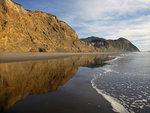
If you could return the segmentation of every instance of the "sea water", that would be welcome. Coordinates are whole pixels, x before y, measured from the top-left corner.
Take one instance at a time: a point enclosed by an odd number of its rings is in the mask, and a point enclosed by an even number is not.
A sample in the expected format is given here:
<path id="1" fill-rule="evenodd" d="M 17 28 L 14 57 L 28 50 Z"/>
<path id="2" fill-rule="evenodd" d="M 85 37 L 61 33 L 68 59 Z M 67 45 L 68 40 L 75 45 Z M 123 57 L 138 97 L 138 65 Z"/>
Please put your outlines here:
<path id="1" fill-rule="evenodd" d="M 112 105 L 113 109 L 115 112 L 126 113 L 150 113 L 150 52 L 140 52 L 136 53 L 124 53 L 120 55 L 114 59 L 106 62 L 109 64 L 96 70 L 94 74 L 93 79 L 92 78 L 91 83 L 94 89 L 108 101 Z"/>

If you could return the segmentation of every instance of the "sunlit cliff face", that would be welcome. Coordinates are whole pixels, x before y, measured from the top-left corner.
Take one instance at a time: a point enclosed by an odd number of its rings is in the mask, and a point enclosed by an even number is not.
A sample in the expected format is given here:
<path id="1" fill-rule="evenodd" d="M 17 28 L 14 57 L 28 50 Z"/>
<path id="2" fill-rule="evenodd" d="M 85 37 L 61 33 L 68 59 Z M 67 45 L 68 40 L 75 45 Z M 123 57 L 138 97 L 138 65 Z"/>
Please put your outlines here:
<path id="1" fill-rule="evenodd" d="M 15 3 L 11 0 L 0 0 L 0 51 L 3 52 L 46 52 L 44 51 L 51 52 L 85 52 L 94 51 L 94 47 L 79 40 L 78 36 L 74 30 L 67 24 L 64 22 L 59 20 L 56 16 L 42 12 L 38 11 L 32 11 L 26 10 L 20 5 L 16 3 Z"/>
<path id="2" fill-rule="evenodd" d="M 24 62 L 4 63 L 0 63 L 0 111 L 2 111 L 9 108 L 15 104 L 17 102 L 23 99 L 27 96 L 33 94 L 41 94 L 57 90 L 59 86 L 64 84 L 75 75 L 78 70 L 80 66 L 90 67 L 92 68 L 101 66 L 105 65 L 104 61 L 110 59 L 107 55 L 101 55 L 93 56 L 95 55 L 92 55 L 88 56 L 75 56 L 67 58 L 50 60 L 40 61 L 28 61 Z"/>

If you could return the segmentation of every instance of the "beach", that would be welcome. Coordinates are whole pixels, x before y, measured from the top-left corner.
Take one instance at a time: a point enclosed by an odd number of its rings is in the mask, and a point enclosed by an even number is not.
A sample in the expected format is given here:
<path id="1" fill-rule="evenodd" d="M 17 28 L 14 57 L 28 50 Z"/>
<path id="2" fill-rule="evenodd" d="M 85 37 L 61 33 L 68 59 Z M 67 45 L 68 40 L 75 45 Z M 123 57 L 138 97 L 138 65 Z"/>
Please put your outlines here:
<path id="1" fill-rule="evenodd" d="M 40 52 L 35 52 L 19 53 L 9 53 L 5 52 L 7 53 L 0 53 L 0 63 L 6 62 L 10 62 L 25 61 L 40 60 L 45 60 L 54 59 L 67 57 L 71 56 L 75 56 L 90 55 L 94 55 L 109 54 L 113 54 L 109 52 L 104 53 L 106 52 L 97 52 L 81 53 L 83 52 L 79 53 L 56 53 Z"/>
<path id="2" fill-rule="evenodd" d="M 150 79 L 149 74 L 150 73 L 149 68 L 149 52 L 137 52 L 133 53 L 125 53 L 117 54 L 119 53 L 86 54 L 78 54 L 74 55 L 69 53 L 65 54 L 60 53 L 54 54 L 44 53 L 36 54 L 34 53 L 29 57 L 29 53 L 27 54 L 23 53 L 19 56 L 15 58 L 16 54 L 11 54 L 7 57 L 2 57 L 5 58 L 5 62 L 0 62 L 0 112 L 7 113 L 47 113 L 51 112 L 60 113 L 102 113 L 112 113 L 116 112 L 123 113 L 128 113 L 132 112 L 139 113 L 149 113 L 150 107 L 150 93 L 150 89 L 149 83 Z M 33 57 L 36 60 L 32 60 Z"/>
<path id="3" fill-rule="evenodd" d="M 94 69 L 106 65 L 105 61 L 110 59 L 108 54 L 86 55 L 68 56 L 69 54 L 64 57 L 57 59 L 52 59 L 46 60 L 48 59 L 43 58 L 39 60 L 21 62 L 26 60 L 24 57 L 22 61 L 20 61 L 17 59 L 7 59 L 7 63 L 0 63 L 1 76 L 2 74 L 1 81 L 1 87 L 0 99 L 4 101 L 0 101 L 1 105 L 1 111 L 5 113 L 34 113 L 32 112 L 41 113 L 53 112 L 58 113 L 84 113 L 82 112 L 91 113 L 91 112 L 98 113 L 114 113 L 110 103 L 104 99 L 104 97 L 98 94 L 91 84 L 91 80 L 93 76 Z M 3 83 L 9 84 L 7 85 Z"/>
<path id="4" fill-rule="evenodd" d="M 62 86 L 56 91 L 45 94 L 39 95 L 38 94 L 29 96 L 23 100 L 24 101 L 18 103 L 8 110 L 9 111 L 3 112 L 6 113 L 30 113 L 34 113 L 32 112 L 41 113 L 85 113 L 115 113 L 112 109 L 111 105 L 100 95 L 93 89 L 90 83 L 91 76 L 90 74 L 85 76 L 81 75 L 78 75 L 78 72 L 72 79 L 63 86 Z M 88 72 L 86 69 L 84 71 Z"/>

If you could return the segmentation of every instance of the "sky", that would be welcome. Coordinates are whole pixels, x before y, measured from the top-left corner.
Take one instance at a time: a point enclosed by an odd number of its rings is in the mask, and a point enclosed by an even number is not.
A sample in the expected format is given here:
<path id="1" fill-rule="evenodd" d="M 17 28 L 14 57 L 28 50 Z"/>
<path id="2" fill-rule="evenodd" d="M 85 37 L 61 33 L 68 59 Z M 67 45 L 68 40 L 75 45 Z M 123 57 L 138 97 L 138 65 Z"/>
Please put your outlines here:
<path id="1" fill-rule="evenodd" d="M 64 21 L 68 24 L 75 30 L 79 37 L 80 38 L 86 38 L 91 36 L 95 36 L 104 38 L 109 39 L 118 39 L 119 37 L 123 37 L 129 40 L 134 44 L 142 51 L 150 51 L 150 0 L 13 0 L 16 2 L 20 4 L 26 9 L 33 10 L 31 11 L 38 10 L 43 11 L 57 16 L 59 19 Z"/>

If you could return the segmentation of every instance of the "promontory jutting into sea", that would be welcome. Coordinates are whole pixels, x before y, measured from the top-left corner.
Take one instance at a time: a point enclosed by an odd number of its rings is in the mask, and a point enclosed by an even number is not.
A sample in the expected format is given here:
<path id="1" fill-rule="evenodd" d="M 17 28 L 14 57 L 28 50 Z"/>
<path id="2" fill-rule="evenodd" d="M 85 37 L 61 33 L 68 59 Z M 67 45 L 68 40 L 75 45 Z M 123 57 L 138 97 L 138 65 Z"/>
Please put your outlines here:
<path id="1" fill-rule="evenodd" d="M 65 22 L 59 19 L 54 15 L 39 11 L 33 11 L 24 9 L 21 5 L 11 0 L 0 0 L 0 112 L 3 113 L 150 113 L 150 57 L 150 52 L 142 52 L 134 45 L 134 41 L 131 41 L 121 36 L 116 39 L 106 39 L 91 35 L 81 39 L 73 28 Z M 50 0 L 50 4 L 61 4 L 65 5 L 66 2 L 63 3 Z M 29 2 L 28 0 L 22 2 L 25 3 Z M 42 1 L 43 0 L 37 0 L 37 2 Z M 29 4 L 32 6 L 36 4 Z"/>

